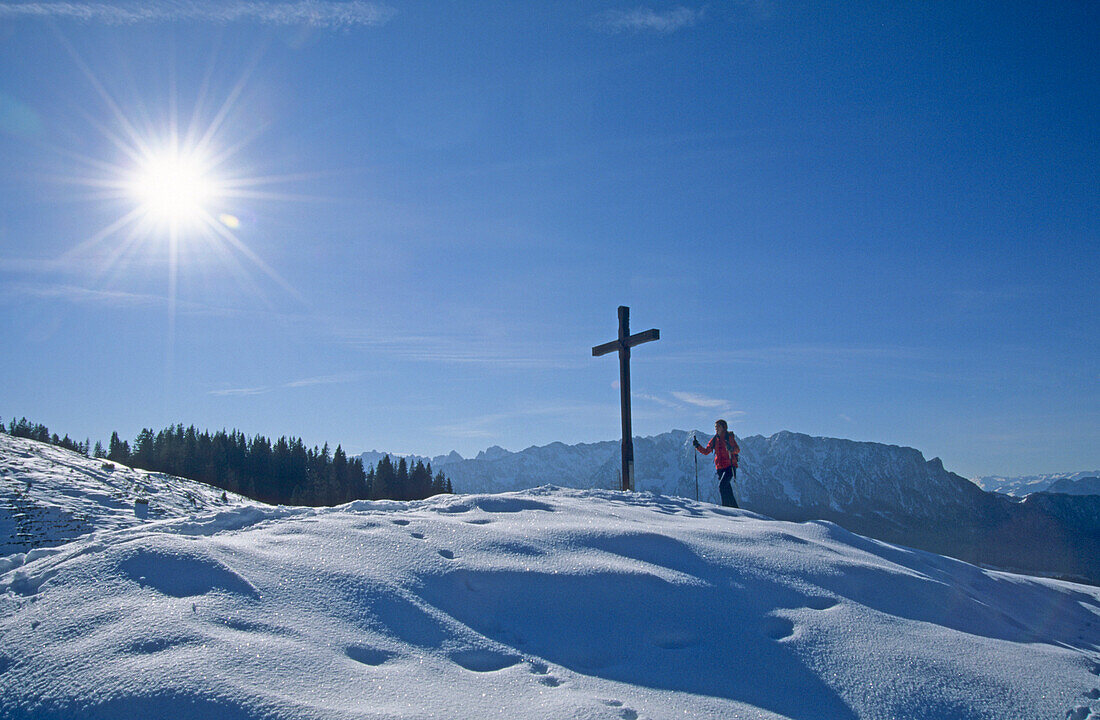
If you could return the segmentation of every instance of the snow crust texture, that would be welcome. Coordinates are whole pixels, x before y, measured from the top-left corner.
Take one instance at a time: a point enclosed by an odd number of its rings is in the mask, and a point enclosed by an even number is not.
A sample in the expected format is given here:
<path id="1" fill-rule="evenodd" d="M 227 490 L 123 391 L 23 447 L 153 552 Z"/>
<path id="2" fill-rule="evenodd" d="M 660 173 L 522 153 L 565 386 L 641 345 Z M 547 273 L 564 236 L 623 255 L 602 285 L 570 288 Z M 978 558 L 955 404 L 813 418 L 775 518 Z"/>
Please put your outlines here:
<path id="1" fill-rule="evenodd" d="M 9 563 L 19 559 L 21 554 L 38 548 L 55 546 L 92 532 L 131 527 L 162 519 L 183 517 L 196 512 L 241 504 L 245 498 L 221 491 L 205 484 L 171 476 L 138 470 L 103 460 L 89 458 L 62 448 L 0 433 L 0 556 L 8 556 Z M 5 561 L 0 557 L 0 570 Z"/>
<path id="2" fill-rule="evenodd" d="M 0 436 L 0 478 L 13 552 L 0 557 L 0 719 L 199 718 L 679 718 L 813 719 L 1100 718 L 1100 588 L 998 572 L 856 535 L 829 521 L 790 522 L 677 497 L 545 486 L 520 492 L 439 497 L 419 502 L 362 502 L 326 509 L 259 506 L 184 480 L 133 471 L 35 442 Z M 1069 496 L 1037 495 L 1026 501 L 1069 500 Z"/>
<path id="3" fill-rule="evenodd" d="M 517 493 L 442 497 L 414 503 L 358 502 L 332 509 L 243 506 L 101 533 L 44 551 L 0 577 L 0 717 L 14 719 L 133 717 L 154 718 L 785 718 L 1089 718 L 1100 709 L 1100 589 L 988 571 L 958 561 L 869 540 L 827 522 L 791 523 L 668 496 L 545 487 Z"/>

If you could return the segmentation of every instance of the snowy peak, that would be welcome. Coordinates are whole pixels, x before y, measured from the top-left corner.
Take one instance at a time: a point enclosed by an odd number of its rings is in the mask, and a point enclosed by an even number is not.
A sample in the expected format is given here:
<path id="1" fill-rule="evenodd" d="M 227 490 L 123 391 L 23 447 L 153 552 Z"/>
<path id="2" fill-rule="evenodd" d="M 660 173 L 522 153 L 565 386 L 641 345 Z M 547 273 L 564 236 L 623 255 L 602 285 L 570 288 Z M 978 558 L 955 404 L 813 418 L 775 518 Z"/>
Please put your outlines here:
<path id="1" fill-rule="evenodd" d="M 459 462 L 464 459 L 458 452 L 452 450 L 450 453 L 444 456 L 439 456 L 433 459 L 433 464 L 439 466 L 450 463 Z"/>
<path id="2" fill-rule="evenodd" d="M 489 461 L 497 460 L 512 454 L 500 446 L 492 446 L 478 453 L 476 460 Z"/>
<path id="3" fill-rule="evenodd" d="M 381 459 L 388 456 L 395 464 L 401 458 L 405 459 L 407 463 L 414 465 L 418 462 L 422 462 L 426 465 L 431 464 L 434 471 L 447 464 L 461 462 L 463 458 L 458 452 L 452 451 L 448 454 L 434 457 L 420 456 L 411 454 L 407 455 L 372 450 L 359 454 L 365 468 L 376 466 Z"/>

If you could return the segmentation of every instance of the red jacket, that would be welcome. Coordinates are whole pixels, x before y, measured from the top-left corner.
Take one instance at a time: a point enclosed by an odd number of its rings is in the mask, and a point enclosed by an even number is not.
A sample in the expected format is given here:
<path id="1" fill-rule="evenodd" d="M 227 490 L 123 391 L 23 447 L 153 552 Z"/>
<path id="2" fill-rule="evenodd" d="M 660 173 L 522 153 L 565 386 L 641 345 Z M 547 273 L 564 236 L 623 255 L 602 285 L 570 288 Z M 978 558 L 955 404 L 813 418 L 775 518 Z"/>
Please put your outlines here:
<path id="1" fill-rule="evenodd" d="M 702 454 L 707 455 L 714 451 L 715 455 L 714 461 L 717 470 L 722 470 L 729 467 L 737 468 L 738 464 L 739 448 L 733 433 L 727 433 L 726 438 L 727 443 L 723 443 L 719 441 L 719 436 L 715 435 L 706 446 L 701 446 L 696 449 Z"/>

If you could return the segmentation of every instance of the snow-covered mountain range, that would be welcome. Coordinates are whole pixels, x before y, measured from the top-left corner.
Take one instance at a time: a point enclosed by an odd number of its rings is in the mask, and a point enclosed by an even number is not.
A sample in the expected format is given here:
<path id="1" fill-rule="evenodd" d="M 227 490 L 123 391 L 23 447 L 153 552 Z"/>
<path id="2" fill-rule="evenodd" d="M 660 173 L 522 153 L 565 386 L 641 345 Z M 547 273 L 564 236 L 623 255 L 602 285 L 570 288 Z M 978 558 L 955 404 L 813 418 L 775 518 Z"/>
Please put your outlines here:
<path id="1" fill-rule="evenodd" d="M 1088 478 L 1100 477 L 1100 470 L 1063 473 L 1010 477 L 998 476 L 984 476 L 972 480 L 984 490 L 1001 493 L 1018 497 L 1023 497 L 1031 493 L 1049 491 L 1054 484 L 1063 481 L 1076 481 Z"/>
<path id="2" fill-rule="evenodd" d="M 1100 497 L 1030 497 L 1021 501 L 984 491 L 969 480 L 946 470 L 939 459 L 926 460 L 917 449 L 783 432 L 770 436 L 739 437 L 741 460 L 734 491 L 743 507 L 780 519 L 799 521 L 825 519 L 866 535 L 996 567 L 1100 582 Z M 434 470 L 443 469 L 458 492 L 498 492 L 519 490 L 551 483 L 568 487 L 613 489 L 619 487 L 620 450 L 618 441 L 573 445 L 557 443 L 516 452 L 491 447 L 473 459 L 461 459 L 455 454 L 430 458 Z M 676 430 L 656 436 L 634 439 L 637 490 L 694 499 L 698 474 L 699 499 L 717 504 L 718 496 L 711 460 L 692 451 L 691 432 Z M 364 462 L 376 462 L 381 453 L 364 454 Z"/>
<path id="3" fill-rule="evenodd" d="M 1100 495 L 1100 476 L 1088 476 L 1074 479 L 1068 478 L 1059 479 L 1050 485 L 1046 492 L 1076 495 Z"/>
<path id="4" fill-rule="evenodd" d="M 9 720 L 120 718 L 271 720 L 371 720 L 440 717 L 477 720 L 488 717 L 626 720 L 681 717 L 756 720 L 840 720 L 1058 718 L 1081 720 L 1100 716 L 1100 589 L 1090 586 L 982 569 L 960 561 L 867 539 L 829 522 L 786 522 L 693 500 L 652 494 L 545 487 L 515 493 L 442 496 L 419 502 L 361 501 L 334 508 L 275 507 L 241 501 L 178 479 L 139 473 L 36 442 L 0 436 L 0 517 L 11 525 L 30 508 L 81 522 L 25 524 L 17 535 L 37 549 L 0 554 L 0 719 Z"/>

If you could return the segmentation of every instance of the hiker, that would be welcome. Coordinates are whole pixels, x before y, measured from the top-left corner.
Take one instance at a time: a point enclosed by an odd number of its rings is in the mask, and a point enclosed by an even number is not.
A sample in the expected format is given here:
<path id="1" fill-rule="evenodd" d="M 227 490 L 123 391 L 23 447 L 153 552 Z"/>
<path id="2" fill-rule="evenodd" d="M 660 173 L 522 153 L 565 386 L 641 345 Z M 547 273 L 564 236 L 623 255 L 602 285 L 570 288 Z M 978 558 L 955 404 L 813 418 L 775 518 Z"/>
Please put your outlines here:
<path id="1" fill-rule="evenodd" d="M 715 455 L 714 461 L 719 481 L 719 488 L 723 506 L 738 508 L 731 485 L 731 479 L 735 477 L 738 463 L 739 447 L 733 434 L 728 431 L 728 424 L 724 419 L 720 419 L 715 422 L 715 435 L 706 446 L 702 446 L 693 436 L 693 444 L 696 450 L 704 455 L 708 455 L 713 451 Z"/>

